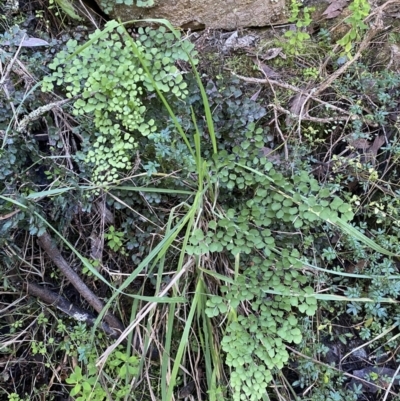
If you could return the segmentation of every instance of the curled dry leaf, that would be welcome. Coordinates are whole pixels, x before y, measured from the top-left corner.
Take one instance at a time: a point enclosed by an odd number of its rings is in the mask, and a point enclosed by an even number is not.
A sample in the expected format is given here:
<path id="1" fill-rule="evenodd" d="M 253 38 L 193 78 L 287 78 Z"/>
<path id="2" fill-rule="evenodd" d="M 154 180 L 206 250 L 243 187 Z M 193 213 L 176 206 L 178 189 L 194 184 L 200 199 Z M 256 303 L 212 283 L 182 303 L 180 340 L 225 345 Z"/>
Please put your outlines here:
<path id="1" fill-rule="evenodd" d="M 281 75 L 270 67 L 264 63 L 263 63 L 255 57 L 252 57 L 252 58 L 254 62 L 258 67 L 261 72 L 268 78 L 273 79 L 277 79 L 281 78 Z"/>
<path id="2" fill-rule="evenodd" d="M 188 397 L 194 392 L 195 388 L 195 382 L 193 381 L 191 381 L 179 391 L 178 398 L 180 399 Z"/>
<path id="3" fill-rule="evenodd" d="M 369 150 L 374 156 L 377 156 L 378 152 L 378 151 L 382 145 L 384 145 L 386 142 L 385 136 L 384 135 L 380 135 L 376 137 L 372 145 Z"/>
<path id="4" fill-rule="evenodd" d="M 259 66 L 260 70 L 263 72 L 266 77 L 273 79 L 278 79 L 282 76 L 281 75 L 270 67 L 263 63 L 260 63 Z"/>
<path id="5" fill-rule="evenodd" d="M 371 142 L 364 138 L 352 139 L 348 139 L 348 143 L 351 147 L 361 151 L 362 155 L 361 161 L 365 163 L 371 163 L 373 166 L 376 162 L 376 158 L 378 154 L 380 147 L 386 143 L 386 139 L 384 135 L 376 136 L 372 145 Z M 357 153 L 353 155 L 357 158 Z"/>
<path id="6" fill-rule="evenodd" d="M 298 116 L 303 116 L 307 114 L 308 110 L 307 102 L 309 98 L 309 96 L 299 93 L 298 93 L 291 99 L 290 104 L 290 109 L 289 109 L 292 114 L 298 118 Z M 289 115 L 287 115 L 286 119 L 286 123 L 289 127 L 293 122 L 293 118 Z"/>
<path id="7" fill-rule="evenodd" d="M 281 58 L 286 59 L 286 55 L 282 52 L 282 48 L 278 47 L 279 48 L 274 48 L 268 49 L 266 53 L 260 57 L 263 60 L 270 60 L 275 58 L 278 56 L 283 57 Z"/>
<path id="8" fill-rule="evenodd" d="M 304 114 L 304 107 L 306 102 L 308 98 L 309 97 L 305 95 L 300 93 L 295 96 L 294 96 L 290 102 L 290 112 L 295 115 L 300 115 L 300 113 Z"/>
<path id="9" fill-rule="evenodd" d="M 327 8 L 322 15 L 327 19 L 332 19 L 340 15 L 344 8 L 348 5 L 349 1 L 350 0 L 333 0 Z"/>
<path id="10" fill-rule="evenodd" d="M 391 56 L 389 64 L 388 63 L 387 69 L 391 68 L 396 71 L 397 70 L 400 68 L 400 47 L 394 44 L 390 46 L 391 54 Z M 399 14 L 399 19 L 400 17 L 400 12 Z"/>
<path id="11" fill-rule="evenodd" d="M 97 211 L 100 215 L 103 220 L 104 218 L 104 223 L 107 224 L 114 224 L 114 222 L 115 222 L 113 213 L 108 209 L 106 204 L 104 203 L 106 202 L 96 202 L 95 205 L 95 207 Z"/>
<path id="12" fill-rule="evenodd" d="M 374 165 L 376 164 L 376 160 L 378 153 L 379 150 L 382 145 L 386 143 L 386 139 L 384 135 L 379 135 L 381 136 L 377 136 L 371 146 L 367 149 L 365 154 L 364 155 L 364 162 L 373 164 Z"/>
<path id="13" fill-rule="evenodd" d="M 250 100 L 255 101 L 257 100 L 259 95 L 261 91 L 261 87 L 255 94 L 251 96 Z"/>
<path id="14" fill-rule="evenodd" d="M 102 261 L 103 249 L 104 244 L 102 240 L 102 239 L 93 232 L 90 237 L 91 243 L 90 257 L 94 260 Z"/>

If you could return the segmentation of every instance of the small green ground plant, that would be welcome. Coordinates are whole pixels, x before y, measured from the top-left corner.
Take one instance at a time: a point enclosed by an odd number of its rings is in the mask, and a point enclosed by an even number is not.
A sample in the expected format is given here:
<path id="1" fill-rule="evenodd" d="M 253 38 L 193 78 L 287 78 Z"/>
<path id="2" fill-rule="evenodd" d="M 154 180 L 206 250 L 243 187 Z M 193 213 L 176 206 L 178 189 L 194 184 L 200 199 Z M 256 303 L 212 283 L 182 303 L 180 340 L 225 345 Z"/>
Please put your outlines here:
<path id="1" fill-rule="evenodd" d="M 296 0 L 292 0 L 290 6 L 290 16 L 288 21 L 295 24 L 296 28 L 295 30 L 290 30 L 286 31 L 284 35 L 288 40 L 288 49 L 289 53 L 293 54 L 297 54 L 301 53 L 304 49 L 306 41 L 310 39 L 310 35 L 306 32 L 304 32 L 304 28 L 307 28 L 312 22 L 311 18 L 311 14 L 314 9 L 313 8 L 305 7 L 301 9 L 301 4 Z"/>
<path id="2" fill-rule="evenodd" d="M 311 40 L 311 35 L 304 30 L 309 27 L 312 21 L 311 15 L 316 8 L 310 7 L 304 7 L 296 0 L 292 0 L 290 6 L 290 16 L 287 20 L 295 25 L 296 29 L 285 31 L 284 37 L 288 39 L 288 43 L 283 44 L 285 50 L 288 54 L 295 55 L 303 54 L 305 51 L 305 44 Z M 347 7 L 351 13 L 344 21 L 351 27 L 347 33 L 335 43 L 339 44 L 343 49 L 342 55 L 351 59 L 355 44 L 362 39 L 363 35 L 368 29 L 368 25 L 364 22 L 370 13 L 371 9 L 370 4 L 365 0 L 355 0 Z M 328 31 L 324 27 L 319 36 L 322 41 L 326 42 L 330 40 Z"/>
<path id="3" fill-rule="evenodd" d="M 349 10 L 351 11 L 351 15 L 345 20 L 350 26 L 350 30 L 339 40 L 337 42 L 343 49 L 344 54 L 350 57 L 353 49 L 354 43 L 360 40 L 368 28 L 367 24 L 364 22 L 365 18 L 369 15 L 371 7 L 367 0 L 354 0 L 349 6 Z"/>
<path id="4" fill-rule="evenodd" d="M 95 365 L 95 358 L 88 362 L 83 373 L 81 366 L 76 366 L 74 370 L 66 380 L 66 383 L 73 386 L 70 392 L 71 397 L 79 401 L 91 400 L 96 401 L 100 401 L 107 400 L 110 395 L 116 400 L 122 400 L 126 398 L 127 394 L 130 390 L 129 384 L 123 385 L 119 382 L 118 377 L 127 382 L 137 375 L 138 371 L 138 358 L 134 356 L 128 356 L 120 351 L 116 351 L 108 361 L 107 366 L 104 371 L 104 376 L 110 381 L 107 389 L 100 383 L 99 378 L 98 370 Z"/>

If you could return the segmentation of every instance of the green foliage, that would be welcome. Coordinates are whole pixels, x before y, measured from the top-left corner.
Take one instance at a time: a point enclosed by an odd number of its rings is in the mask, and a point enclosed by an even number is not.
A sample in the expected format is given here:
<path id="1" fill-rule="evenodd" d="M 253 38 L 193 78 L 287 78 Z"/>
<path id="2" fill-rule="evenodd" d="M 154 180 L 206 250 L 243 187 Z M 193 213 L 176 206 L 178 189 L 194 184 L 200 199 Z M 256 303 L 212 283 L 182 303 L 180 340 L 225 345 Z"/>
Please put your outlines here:
<path id="1" fill-rule="evenodd" d="M 288 19 L 289 22 L 294 23 L 297 29 L 295 30 L 290 30 L 286 31 L 284 35 L 288 40 L 288 49 L 287 49 L 290 54 L 298 54 L 304 49 L 305 41 L 310 40 L 310 35 L 306 32 L 302 31 L 302 29 L 308 27 L 312 21 L 310 13 L 313 11 L 313 8 L 305 7 L 301 10 L 301 4 L 296 0 L 291 0 L 290 11 L 290 16 Z"/>
<path id="2" fill-rule="evenodd" d="M 241 302 L 249 303 L 250 314 L 246 316 L 239 315 L 233 322 L 229 324 L 222 342 L 222 348 L 227 354 L 226 364 L 234 370 L 231 374 L 231 384 L 234 389 L 234 400 L 239 400 L 241 394 L 245 394 L 248 400 L 257 400 L 261 399 L 276 369 L 282 369 L 284 365 L 289 359 L 289 355 L 284 344 L 292 342 L 296 344 L 301 342 L 302 336 L 298 321 L 300 313 L 306 313 L 312 316 L 316 309 L 316 300 L 306 295 L 314 291 L 309 287 L 300 288 L 301 284 L 305 284 L 307 280 L 289 261 L 291 255 L 280 260 L 264 259 L 254 257 L 243 273 L 239 275 L 234 285 L 230 287 L 222 287 L 223 298 L 230 308 L 237 309 Z M 207 313 L 212 316 L 218 311 L 224 314 L 224 308 L 219 304 L 215 307 L 216 297 L 212 297 L 208 303 Z"/>
<path id="3" fill-rule="evenodd" d="M 134 42 L 121 26 L 115 31 L 108 32 L 107 28 L 102 32 L 98 31 L 91 35 L 89 44 L 79 48 L 74 40 L 68 41 L 66 50 L 58 53 L 49 67 L 53 70 L 52 74 L 43 80 L 42 91 L 51 91 L 55 84 L 60 85 L 66 84 L 67 97 L 80 96 L 74 103 L 74 115 L 92 115 L 96 131 L 90 141 L 90 149 L 85 156 L 85 162 L 93 165 L 93 180 L 97 183 L 109 182 L 118 178 L 121 171 L 129 171 L 132 167 L 132 158 L 140 135 L 146 136 L 157 131 L 155 120 L 146 116 L 147 108 L 143 101 L 155 92 L 154 85 L 170 99 L 185 99 L 188 93 L 187 86 L 182 74 L 175 65 L 178 60 L 188 61 L 188 56 L 193 50 L 193 45 L 186 40 L 179 41 L 172 32 L 167 32 L 163 26 L 156 30 L 139 28 L 139 36 Z M 146 68 L 151 75 L 147 75 Z"/>
<path id="4" fill-rule="evenodd" d="M 57 331 L 64 334 L 64 340 L 61 344 L 61 349 L 65 350 L 67 354 L 78 358 L 80 364 L 76 366 L 73 371 L 66 380 L 69 385 L 73 386 L 70 392 L 71 397 L 75 397 L 76 401 L 82 401 L 86 400 L 99 401 L 107 400 L 111 394 L 114 400 L 123 400 L 129 387 L 128 383 L 138 372 L 139 359 L 135 356 L 126 354 L 121 347 L 111 355 L 101 373 L 97 368 L 96 363 L 97 357 L 95 345 L 101 342 L 101 337 L 96 338 L 95 343 L 91 343 L 91 337 L 84 325 L 76 325 L 72 331 L 67 330 L 66 326 L 61 322 L 59 322 Z M 100 375 L 104 378 L 100 381 Z"/>
<path id="5" fill-rule="evenodd" d="M 317 143 L 322 149 L 339 131 L 372 141 L 375 135 L 363 121 L 387 125 L 390 114 L 396 112 L 399 81 L 391 72 L 369 73 L 359 66 L 350 67 L 348 76 L 334 81 L 329 100 L 340 93 L 340 104 L 362 118 L 346 125 L 298 122 L 304 143 L 294 145 L 289 132 L 283 132 L 290 159 L 283 158 L 276 133 L 271 129 L 274 116 L 258 103 L 246 97 L 244 83 L 226 78 L 208 81 L 206 91 L 209 106 L 203 106 L 200 90 L 193 85 L 192 74 L 183 75 L 176 67 L 193 49 L 186 41 L 177 43 L 167 30 L 142 30 L 132 43 L 123 29 L 113 30 L 111 23 L 104 31 L 95 33 L 82 48 L 72 41 L 51 65 L 53 74 L 43 82 L 45 91 L 57 86 L 74 98 L 74 127 L 68 140 L 78 136 L 83 140 L 67 156 L 62 153 L 63 146 L 50 117 L 44 117 L 51 144 L 44 152 L 30 135 L 15 135 L 8 127 L 14 116 L 8 100 L 0 97 L 0 128 L 6 132 L 1 153 L 3 191 L 22 205 L 22 211 L 1 221 L 0 238 L 4 254 L 1 259 L 5 266 L 10 254 L 28 254 L 32 246 L 17 248 L 26 234 L 39 235 L 46 227 L 42 215 L 71 243 L 90 234 L 92 220 L 91 208 L 94 197 L 80 188 L 93 178 L 99 183 L 115 180 L 130 169 L 137 169 L 127 185 L 110 187 L 104 201 L 118 223 L 108 223 L 103 233 L 106 244 L 104 266 L 119 266 L 123 292 L 141 272 L 142 296 L 154 289 L 156 294 L 175 277 L 170 294 L 184 294 L 190 302 L 168 306 L 168 318 L 157 327 L 150 313 L 143 327 L 153 332 L 165 349 L 153 396 L 170 401 L 185 354 L 192 351 L 201 354 L 200 366 L 204 367 L 210 400 L 266 399 L 272 388 L 282 388 L 281 370 L 293 359 L 294 388 L 310 388 L 308 400 L 356 400 L 358 393 L 345 389 L 342 375 L 328 366 L 316 364 L 311 358 L 323 360 L 327 353 L 325 338 L 345 344 L 349 337 L 380 341 L 368 345 L 378 352 L 397 350 L 399 339 L 390 337 L 391 327 L 398 329 L 400 308 L 386 299 L 400 296 L 396 262 L 364 244 L 366 239 L 399 256 L 399 202 L 397 194 L 398 168 L 387 169 L 383 185 L 378 165 L 368 167 L 359 160 L 348 161 L 348 171 L 340 171 L 335 163 L 341 158 L 332 155 L 332 168 L 325 182 L 318 182 L 311 172 Z M 8 324 L 10 336 L 28 327 L 27 320 L 35 316 L 39 334 L 29 341 L 29 354 L 46 356 L 50 361 L 49 349 L 78 361 L 67 380 L 73 398 L 96 400 L 134 398 L 129 387 L 141 366 L 137 358 L 117 348 L 99 373 L 94 364 L 106 341 L 98 336 L 92 341 L 84 325 L 55 324 L 41 310 L 18 315 Z M 13 99 L 23 115 L 38 106 L 18 82 Z M 309 23 L 309 10 L 293 5 L 292 22 L 299 22 L 299 30 Z M 360 190 L 352 194 L 345 185 L 353 168 L 369 177 L 359 178 Z M 398 161 L 400 148 L 395 135 L 391 136 L 383 149 Z M 34 175 L 32 165 L 40 166 L 51 188 L 45 193 Z M 340 316 L 355 327 L 352 333 L 336 333 L 334 328 Z M 126 304 L 110 291 L 104 296 L 127 316 Z M 0 204 L 2 217 L 13 213 L 17 205 L 3 197 Z M 156 84 L 177 117 L 167 113 L 155 93 Z M 385 185 L 385 190 L 362 198 L 363 187 Z M 184 261 L 193 261 L 193 272 L 178 280 Z M 317 70 L 308 59 L 310 67 L 303 71 L 303 78 L 317 79 Z M 202 118 L 212 112 L 218 146 L 212 146 L 213 126 Z M 339 294 L 345 302 L 318 302 L 318 319 L 314 319 L 318 298 L 332 299 Z M 131 321 L 146 303 L 136 298 L 131 313 Z M 287 346 L 292 346 L 311 359 L 304 359 L 289 355 Z M 292 39 L 293 53 L 308 38 Z M 369 263 L 349 274 L 349 264 L 358 266 L 363 259 Z M 40 275 L 54 281 L 62 275 L 45 272 Z M 58 161 L 72 158 L 77 165 L 67 166 Z M 329 34 L 320 35 L 325 47 L 329 45 Z M 87 242 L 75 254 L 90 252 Z M 267 146 L 274 150 L 274 157 L 264 155 Z M 233 395 L 223 378 L 229 376 Z M 315 320 L 323 322 L 316 331 Z M 177 134 L 181 124 L 185 135 Z M 17 244 L 10 249 L 10 237 Z M 282 91 L 274 93 L 279 102 Z M 3 56 L 9 63 L 12 53 Z M 225 365 L 219 353 L 222 348 Z"/>
<path id="6" fill-rule="evenodd" d="M 370 122 L 382 125 L 387 123 L 390 112 L 394 110 L 397 104 L 395 100 L 400 91 L 399 89 L 400 81 L 399 75 L 391 71 L 369 72 L 364 64 L 358 63 L 349 69 L 347 74 L 340 80 L 334 83 L 338 90 L 354 102 L 350 109 L 353 113 L 364 117 Z M 365 128 L 359 119 L 354 121 L 352 125 L 354 130 L 353 139 L 361 138 L 365 138 Z M 364 108 L 366 108 L 371 112 L 365 113 Z"/>
<path id="7" fill-rule="evenodd" d="M 136 0 L 136 4 L 138 7 L 149 8 L 154 6 L 155 4 L 155 0 Z"/>
<path id="8" fill-rule="evenodd" d="M 301 249 L 303 245 L 292 236 L 274 235 L 273 232 L 290 232 L 301 230 L 303 235 L 313 235 L 325 219 L 334 222 L 340 217 L 346 220 L 352 219 L 353 213 L 350 206 L 320 187 L 317 181 L 303 170 L 289 178 L 273 168 L 272 163 L 262 156 L 261 149 L 264 144 L 263 130 L 250 124 L 244 140 L 230 152 L 220 151 L 211 165 L 211 182 L 218 183 L 220 188 L 219 200 L 224 199 L 223 215 L 209 221 L 207 230 L 194 229 L 186 252 L 197 255 L 230 252 L 235 258 L 240 257 L 239 271 L 232 285 L 220 287 L 222 296 L 214 295 L 207 302 L 206 312 L 210 318 L 222 314 L 230 317 L 222 343 L 222 348 L 227 354 L 226 363 L 232 369 L 231 378 L 234 400 L 246 399 L 261 400 L 275 371 L 282 368 L 289 358 L 285 343 L 301 343 L 302 333 L 299 321 L 301 314 L 314 315 L 317 306 L 312 287 L 307 285 L 309 278 L 301 273 L 301 255 L 296 249 Z M 247 313 L 239 313 L 241 304 Z"/>
<path id="9" fill-rule="evenodd" d="M 319 385 L 308 400 L 317 401 L 357 401 L 362 393 L 359 388 L 346 389 L 344 385 L 344 376 L 339 372 L 337 370 L 319 366 L 311 360 L 305 359 L 298 359 L 298 369 L 300 376 L 300 378 L 292 384 L 295 389 L 299 388 L 303 390 L 316 381 L 324 385 Z M 313 348 L 312 344 L 310 347 Z"/>
<path id="10" fill-rule="evenodd" d="M 74 20 L 81 21 L 82 19 L 76 13 L 72 3 L 68 0 L 49 0 L 50 8 L 49 6 L 50 9 L 54 7 L 54 5 L 55 5 L 61 9 L 64 13 L 72 19 Z M 59 12 L 57 10 L 56 15 L 59 15 Z"/>
<path id="11" fill-rule="evenodd" d="M 266 109 L 257 102 L 247 97 L 241 88 L 241 82 L 236 78 L 218 78 L 215 83 L 210 80 L 207 84 L 206 89 L 210 106 L 213 111 L 213 120 L 215 125 L 216 135 L 219 140 L 218 145 L 220 150 L 225 149 L 231 149 L 233 146 L 241 141 L 247 130 L 248 126 L 262 119 L 267 114 Z"/>
<path id="12" fill-rule="evenodd" d="M 104 234 L 106 241 L 107 239 L 107 244 L 113 251 L 117 252 L 121 252 L 122 255 L 126 254 L 126 252 L 123 247 L 124 247 L 124 232 L 122 231 L 116 231 L 114 226 L 110 226 L 108 230 L 109 231 Z"/>
<path id="13" fill-rule="evenodd" d="M 346 56 L 351 57 L 351 54 L 354 43 L 362 38 L 363 33 L 368 29 L 368 25 L 364 24 L 364 19 L 368 16 L 371 7 L 367 0 L 354 0 L 348 7 L 352 14 L 345 20 L 350 26 L 350 30 L 336 43 L 343 47 L 343 52 Z"/>
<path id="14" fill-rule="evenodd" d="M 21 398 L 17 393 L 12 393 L 8 395 L 8 401 L 28 401 L 29 399 L 29 397 L 25 398 Z"/>
<path id="15" fill-rule="evenodd" d="M 83 373 L 81 366 L 76 366 L 74 370 L 66 380 L 67 383 L 73 386 L 69 394 L 77 401 L 87 401 L 85 400 L 100 401 L 107 400 L 111 393 L 114 400 L 123 400 L 129 390 L 129 385 L 123 385 L 118 382 L 118 378 L 125 379 L 128 374 L 130 378 L 138 373 L 138 359 L 134 356 L 128 357 L 120 351 L 116 351 L 109 359 L 105 368 L 106 374 L 115 381 L 113 385 L 105 389 L 99 380 L 99 374 L 94 361 L 89 361 L 86 367 L 86 373 Z"/>
<path id="16" fill-rule="evenodd" d="M 305 78 L 316 80 L 319 78 L 320 74 L 318 68 L 314 67 L 309 67 L 311 68 L 306 68 L 303 70 L 303 74 Z"/>

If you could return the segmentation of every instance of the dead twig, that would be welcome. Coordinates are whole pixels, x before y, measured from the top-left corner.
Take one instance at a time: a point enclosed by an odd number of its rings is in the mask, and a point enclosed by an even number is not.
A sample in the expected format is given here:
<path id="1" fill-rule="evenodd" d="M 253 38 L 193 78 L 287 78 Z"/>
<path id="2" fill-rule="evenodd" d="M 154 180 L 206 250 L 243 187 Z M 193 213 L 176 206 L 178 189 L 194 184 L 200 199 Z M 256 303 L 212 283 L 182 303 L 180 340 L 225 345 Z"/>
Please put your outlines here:
<path id="1" fill-rule="evenodd" d="M 284 146 L 285 159 L 286 161 L 289 159 L 289 155 L 288 151 L 287 142 L 280 128 L 279 123 L 278 115 L 277 114 L 276 109 L 274 109 L 274 118 L 276 130 L 277 130 L 281 138 L 282 142 Z M 275 99 L 277 99 L 276 93 L 274 88 L 269 79 L 267 75 L 265 75 L 266 77 L 267 82 L 268 82 L 272 91 L 274 95 Z"/>
<path id="2" fill-rule="evenodd" d="M 28 281 L 25 285 L 27 293 L 40 299 L 45 303 L 53 305 L 66 314 L 71 317 L 78 321 L 82 322 L 90 326 L 94 326 L 96 319 L 93 315 L 83 309 L 76 306 L 71 303 L 66 299 L 60 295 L 46 288 L 44 288 L 34 283 L 29 283 Z M 108 335 L 117 339 L 120 334 L 110 327 L 106 322 L 102 322 L 100 326 L 103 331 Z"/>
<path id="3" fill-rule="evenodd" d="M 321 104 L 326 106 L 326 107 L 344 114 L 349 116 L 355 119 L 359 118 L 358 116 L 346 110 L 331 104 L 320 99 L 313 93 L 310 94 L 309 91 L 302 89 L 290 84 L 283 82 L 273 80 L 269 79 L 262 79 L 258 78 L 246 77 L 233 73 L 237 77 L 247 82 L 253 83 L 264 84 L 268 84 L 276 86 L 293 91 L 294 92 L 307 97 Z"/>
<path id="4" fill-rule="evenodd" d="M 371 39 L 381 30 L 380 22 L 377 22 L 377 25 L 370 29 L 365 36 L 360 45 L 355 55 L 350 59 L 341 67 L 336 71 L 324 80 L 319 86 L 315 88 L 313 95 L 317 96 L 327 89 L 337 78 L 344 74 L 351 65 L 361 57 L 363 51 L 367 48 L 370 43 Z"/>
<path id="5" fill-rule="evenodd" d="M 316 87 L 310 90 L 304 90 L 283 82 L 273 80 L 268 78 L 264 79 L 245 77 L 234 73 L 235 76 L 247 82 L 263 84 L 275 85 L 292 91 L 305 98 L 301 105 L 300 115 L 294 115 L 289 111 L 277 105 L 268 105 L 273 107 L 275 112 L 278 110 L 299 120 L 299 125 L 303 119 L 314 122 L 324 123 L 333 121 L 353 119 L 359 119 L 359 116 L 320 100 L 318 96 L 331 86 L 333 82 L 346 72 L 349 67 L 361 57 L 362 53 L 368 46 L 375 35 L 384 28 L 381 17 L 384 7 L 399 0 L 390 0 L 374 11 L 368 18 L 376 17 L 375 22 L 362 41 L 355 55 L 350 59 L 340 68 L 328 77 Z M 347 117 L 341 116 L 319 119 L 321 118 L 311 117 L 305 112 L 303 116 L 303 111 L 307 109 L 307 104 L 310 99 L 323 104 L 334 110 L 339 111 Z M 369 124 L 366 120 L 365 123 Z"/>
<path id="6" fill-rule="evenodd" d="M 15 107 L 12 101 L 11 100 L 10 94 L 8 88 L 8 82 L 12 82 L 9 76 L 15 63 L 17 60 L 20 51 L 22 47 L 22 43 L 24 40 L 26 35 L 24 34 L 22 38 L 19 46 L 13 57 L 9 63 L 8 64 L 0 80 L 0 88 L 2 88 L 5 95 L 10 104 L 11 109 L 12 109 L 15 120 L 17 120 L 17 113 L 15 109 Z M 0 65 L 1 67 L 1 62 Z"/>
<path id="7" fill-rule="evenodd" d="M 47 232 L 37 238 L 40 245 L 46 252 L 51 259 L 81 295 L 93 308 L 96 312 L 101 313 L 104 308 L 104 304 L 86 285 L 65 260 L 56 246 L 49 234 Z M 104 319 L 111 328 L 115 330 L 118 335 L 124 331 L 124 327 L 120 321 L 115 316 L 108 312 L 104 315 Z"/>
<path id="8" fill-rule="evenodd" d="M 342 116 L 332 117 L 320 118 L 308 116 L 303 116 L 294 114 L 291 112 L 278 105 L 272 104 L 270 104 L 267 106 L 275 109 L 285 114 L 290 116 L 295 119 L 301 118 L 302 120 L 320 123 L 324 123 L 335 122 L 342 120 L 348 121 L 349 120 L 349 116 Z"/>
<path id="9" fill-rule="evenodd" d="M 20 212 L 20 210 L 16 210 L 14 211 L 9 213 L 5 215 L 0 215 L 0 221 L 3 220 L 7 219 L 11 217 Z"/>
<path id="10" fill-rule="evenodd" d="M 338 115 L 330 118 L 329 122 L 343 120 L 356 120 L 360 119 L 360 116 L 343 109 L 334 105 L 324 101 L 315 96 L 315 92 L 311 93 L 305 90 L 289 84 L 285 82 L 281 82 L 268 79 L 262 79 L 258 78 L 246 77 L 234 73 L 232 74 L 246 82 L 261 84 L 266 84 L 275 85 L 282 88 L 290 90 L 298 94 L 325 106 L 328 109 L 334 110 L 339 112 L 344 115 Z M 312 117 L 307 114 L 305 114 L 300 117 L 304 120 L 319 122 L 327 122 L 325 121 L 316 121 L 317 117 Z M 362 118 L 361 119 L 364 123 L 371 126 L 375 128 L 376 124 Z M 286 114 L 291 113 L 294 118 L 299 117 L 296 115 L 285 109 L 280 110 Z"/>

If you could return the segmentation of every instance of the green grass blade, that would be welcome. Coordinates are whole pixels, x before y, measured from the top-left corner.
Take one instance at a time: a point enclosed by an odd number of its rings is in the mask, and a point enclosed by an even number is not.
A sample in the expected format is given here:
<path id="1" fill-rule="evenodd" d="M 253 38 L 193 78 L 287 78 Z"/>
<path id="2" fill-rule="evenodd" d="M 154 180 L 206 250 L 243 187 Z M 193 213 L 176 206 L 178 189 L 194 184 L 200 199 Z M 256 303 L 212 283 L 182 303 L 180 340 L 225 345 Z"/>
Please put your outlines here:
<path id="1" fill-rule="evenodd" d="M 382 278 L 382 276 L 376 275 L 369 275 L 350 273 L 343 272 L 332 270 L 325 269 L 317 266 L 315 266 L 305 261 L 296 259 L 296 261 L 300 262 L 301 263 L 305 266 L 309 267 L 314 270 L 321 271 L 329 274 L 347 277 L 362 279 L 373 279 Z M 392 280 L 400 280 L 400 275 L 392 275 L 386 276 L 385 274 L 385 279 Z"/>
<path id="2" fill-rule="evenodd" d="M 114 187 L 112 186 L 108 188 L 110 190 L 115 188 L 116 189 L 124 191 L 131 191 L 142 192 L 157 193 L 176 194 L 189 195 L 193 195 L 193 191 L 180 190 L 174 189 L 145 187 L 123 186 L 118 186 Z"/>
<path id="3" fill-rule="evenodd" d="M 197 284 L 191 307 L 185 326 L 184 330 L 181 337 L 179 346 L 176 354 L 167 392 L 166 397 L 163 401 L 171 401 L 173 398 L 172 394 L 174 389 L 176 385 L 176 379 L 180 368 L 180 364 L 182 360 L 183 355 L 189 340 L 189 334 L 192 328 L 192 324 L 201 292 L 201 283 L 200 280 Z"/>
<path id="4" fill-rule="evenodd" d="M 115 29 L 120 25 L 117 21 L 113 20 L 108 22 L 106 27 L 102 30 L 97 30 L 89 40 L 82 45 L 77 48 L 66 60 L 67 61 L 71 60 L 73 58 L 78 55 L 87 48 L 100 39 L 102 39 L 109 32 Z"/>

